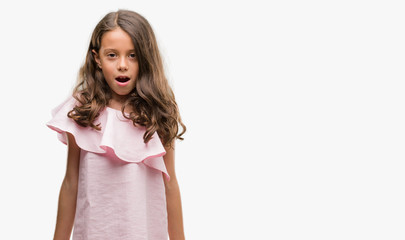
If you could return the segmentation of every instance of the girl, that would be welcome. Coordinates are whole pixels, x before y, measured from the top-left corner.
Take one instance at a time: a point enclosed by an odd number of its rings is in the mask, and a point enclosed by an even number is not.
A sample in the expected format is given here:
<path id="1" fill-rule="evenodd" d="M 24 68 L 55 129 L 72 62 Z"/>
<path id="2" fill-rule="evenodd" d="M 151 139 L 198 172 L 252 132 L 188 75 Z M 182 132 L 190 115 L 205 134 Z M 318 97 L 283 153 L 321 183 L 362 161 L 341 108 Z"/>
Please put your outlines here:
<path id="1" fill-rule="evenodd" d="M 168 234 L 171 240 L 184 239 L 181 200 L 178 183 L 176 179 L 174 159 L 175 155 L 174 147 L 176 138 L 181 140 L 186 128 L 182 122 L 173 92 L 169 85 L 164 73 L 163 66 L 155 36 L 148 21 L 139 14 L 131 11 L 121 10 L 106 15 L 94 29 L 84 65 L 81 67 L 77 84 L 72 95 L 52 111 L 52 119 L 47 123 L 48 127 L 57 132 L 59 140 L 68 145 L 67 169 L 60 191 L 56 226 L 54 239 L 69 239 L 73 228 L 73 240 L 113 240 L 117 239 L 134 240 L 146 239 L 167 240 Z M 184 130 L 179 134 L 179 123 Z"/>

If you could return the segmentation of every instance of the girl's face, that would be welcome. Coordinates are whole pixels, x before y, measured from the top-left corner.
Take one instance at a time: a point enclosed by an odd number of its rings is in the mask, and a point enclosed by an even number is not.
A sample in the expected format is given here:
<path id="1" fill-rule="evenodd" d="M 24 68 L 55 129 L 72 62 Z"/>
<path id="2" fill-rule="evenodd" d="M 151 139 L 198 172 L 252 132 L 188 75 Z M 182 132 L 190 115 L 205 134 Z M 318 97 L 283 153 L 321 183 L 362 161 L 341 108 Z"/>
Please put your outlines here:
<path id="1" fill-rule="evenodd" d="M 135 83 L 139 70 L 138 62 L 135 53 L 134 46 L 130 37 L 127 33 L 120 28 L 115 29 L 107 32 L 102 36 L 100 49 L 98 53 L 96 51 L 92 50 L 96 61 L 98 65 L 102 70 L 102 72 L 107 83 L 112 91 L 112 97 L 114 101 L 122 103 L 130 92 L 135 88 Z"/>

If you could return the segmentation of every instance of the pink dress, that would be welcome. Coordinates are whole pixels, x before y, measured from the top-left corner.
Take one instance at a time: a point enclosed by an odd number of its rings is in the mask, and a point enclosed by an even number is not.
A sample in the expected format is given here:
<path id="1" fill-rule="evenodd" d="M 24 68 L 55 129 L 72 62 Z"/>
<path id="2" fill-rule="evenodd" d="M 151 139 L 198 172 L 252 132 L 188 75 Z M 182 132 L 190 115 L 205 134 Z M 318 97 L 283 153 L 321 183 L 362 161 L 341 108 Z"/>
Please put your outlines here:
<path id="1" fill-rule="evenodd" d="M 143 135 L 146 127 L 134 127 L 132 121 L 124 118 L 121 111 L 106 107 L 100 114 L 94 124 L 101 123 L 101 132 L 89 127 L 82 127 L 66 115 L 77 103 L 73 97 L 68 97 L 65 101 L 52 110 L 52 118 L 46 125 L 57 132 L 58 139 L 65 144 L 67 144 L 66 132 L 71 133 L 81 149 L 76 210 L 73 232 L 73 240 L 168 240 L 166 198 L 163 176 L 170 180 L 163 158 L 166 152 L 156 132 L 146 145 L 143 141 Z"/>

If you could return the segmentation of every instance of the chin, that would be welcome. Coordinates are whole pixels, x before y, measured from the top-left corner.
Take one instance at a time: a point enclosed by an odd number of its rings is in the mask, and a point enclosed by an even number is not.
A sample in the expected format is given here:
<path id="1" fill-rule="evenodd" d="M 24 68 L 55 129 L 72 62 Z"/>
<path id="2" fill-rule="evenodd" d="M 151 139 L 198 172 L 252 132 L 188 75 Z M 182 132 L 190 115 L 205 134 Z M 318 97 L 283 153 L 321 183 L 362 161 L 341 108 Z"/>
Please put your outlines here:
<path id="1" fill-rule="evenodd" d="M 117 92 L 115 93 L 121 96 L 125 96 L 129 95 L 132 91 L 133 90 L 129 91 L 121 92 Z"/>

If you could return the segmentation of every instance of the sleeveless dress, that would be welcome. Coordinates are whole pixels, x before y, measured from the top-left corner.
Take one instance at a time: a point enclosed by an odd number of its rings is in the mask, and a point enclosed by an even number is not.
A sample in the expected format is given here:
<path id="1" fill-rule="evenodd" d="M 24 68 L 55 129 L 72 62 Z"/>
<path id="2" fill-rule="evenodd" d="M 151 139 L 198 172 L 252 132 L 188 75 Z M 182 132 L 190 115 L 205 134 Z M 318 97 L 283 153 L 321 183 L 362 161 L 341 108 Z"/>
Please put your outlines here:
<path id="1" fill-rule="evenodd" d="M 90 127 L 82 127 L 73 120 L 67 117 L 67 113 L 78 103 L 74 98 L 70 96 L 58 106 L 52 110 L 52 119 L 45 124 L 51 129 L 57 132 L 57 137 L 62 143 L 67 144 L 67 132 L 71 133 L 75 138 L 77 144 L 80 148 L 80 159 L 77 200 L 73 231 L 73 240 L 168 240 L 166 199 L 163 175 L 169 182 L 170 178 L 163 159 L 166 152 L 156 132 L 146 145 L 143 141 L 143 135 L 146 129 L 142 126 L 136 128 L 129 119 L 124 118 L 121 111 L 107 107 L 103 110 L 95 121 L 95 126 L 100 122 L 101 132 Z"/>

